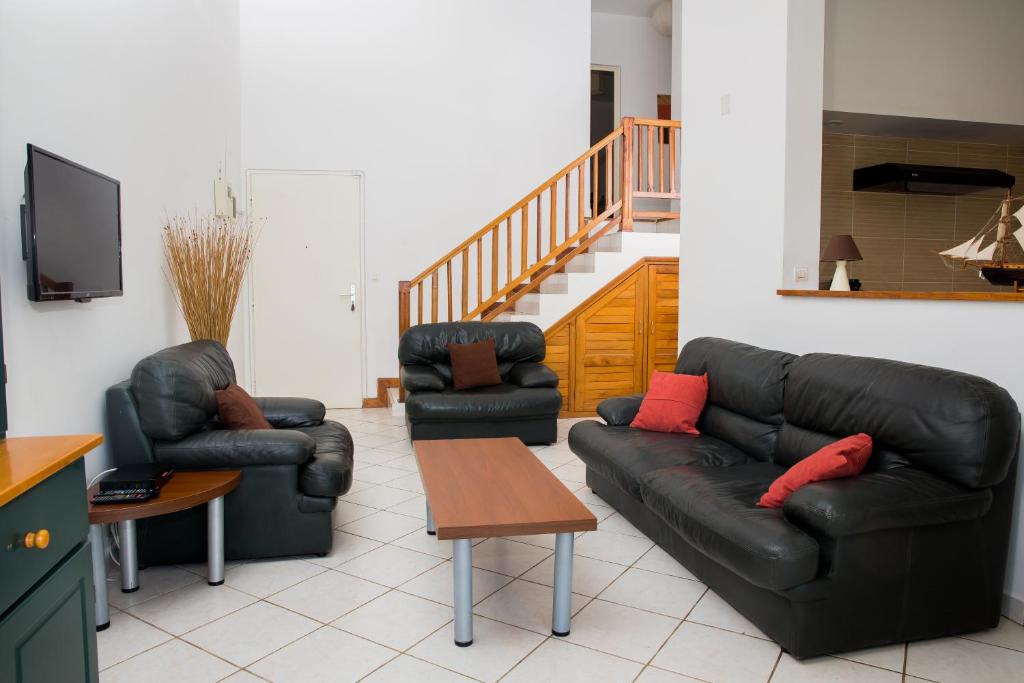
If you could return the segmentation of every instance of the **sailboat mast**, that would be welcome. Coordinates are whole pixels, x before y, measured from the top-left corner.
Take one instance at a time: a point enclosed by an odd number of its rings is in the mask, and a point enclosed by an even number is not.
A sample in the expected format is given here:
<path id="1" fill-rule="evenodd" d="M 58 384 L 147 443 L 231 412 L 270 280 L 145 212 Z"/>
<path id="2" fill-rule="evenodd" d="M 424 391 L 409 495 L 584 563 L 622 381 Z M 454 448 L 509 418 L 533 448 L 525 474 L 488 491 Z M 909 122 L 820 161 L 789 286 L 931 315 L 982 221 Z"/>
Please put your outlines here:
<path id="1" fill-rule="evenodd" d="M 1003 262 L 1006 260 L 1005 249 L 1006 251 L 1005 243 L 1007 238 L 1010 219 L 1011 190 L 1007 189 L 1005 197 L 1001 203 L 1000 217 L 997 226 L 997 233 L 996 237 L 997 249 L 996 261 Z"/>

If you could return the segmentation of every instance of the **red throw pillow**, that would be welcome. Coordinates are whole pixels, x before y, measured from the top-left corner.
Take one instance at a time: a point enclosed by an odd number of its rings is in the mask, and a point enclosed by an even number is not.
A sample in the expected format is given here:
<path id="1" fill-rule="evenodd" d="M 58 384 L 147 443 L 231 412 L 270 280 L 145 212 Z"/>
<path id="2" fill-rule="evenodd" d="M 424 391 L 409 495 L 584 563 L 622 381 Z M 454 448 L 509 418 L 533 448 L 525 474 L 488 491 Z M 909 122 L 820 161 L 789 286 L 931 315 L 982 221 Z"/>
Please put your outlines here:
<path id="1" fill-rule="evenodd" d="M 634 428 L 650 431 L 679 433 L 699 435 L 696 425 L 706 401 L 708 388 L 707 373 L 698 376 L 655 371 L 651 378 L 649 389 L 644 398 L 637 414 L 630 426 Z"/>
<path id="2" fill-rule="evenodd" d="M 788 496 L 801 487 L 814 482 L 857 475 L 863 470 L 872 453 L 872 439 L 868 434 L 861 433 L 841 439 L 824 447 L 794 465 L 772 483 L 769 489 L 758 502 L 759 507 L 780 508 Z"/>
<path id="3" fill-rule="evenodd" d="M 459 390 L 501 384 L 502 380 L 499 372 L 495 349 L 495 340 L 491 338 L 480 342 L 463 344 L 451 343 L 447 344 L 452 370 L 453 384 L 455 389 Z"/>
<path id="4" fill-rule="evenodd" d="M 251 396 L 242 388 L 236 384 L 232 384 L 222 390 L 217 390 L 215 394 L 217 403 L 218 418 L 222 425 L 231 430 L 256 429 L 273 429 Z"/>

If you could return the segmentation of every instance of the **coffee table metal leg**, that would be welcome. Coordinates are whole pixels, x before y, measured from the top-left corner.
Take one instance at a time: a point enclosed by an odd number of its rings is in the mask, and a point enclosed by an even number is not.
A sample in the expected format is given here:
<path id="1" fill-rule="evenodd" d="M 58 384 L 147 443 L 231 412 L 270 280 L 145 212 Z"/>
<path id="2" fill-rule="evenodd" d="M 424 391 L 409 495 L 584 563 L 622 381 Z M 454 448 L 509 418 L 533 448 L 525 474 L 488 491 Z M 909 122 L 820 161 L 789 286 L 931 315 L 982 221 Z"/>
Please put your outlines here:
<path id="1" fill-rule="evenodd" d="M 473 643 L 472 605 L 472 543 L 470 539 L 455 539 L 453 543 L 454 608 L 454 638 L 456 646 L 467 647 Z"/>
<path id="2" fill-rule="evenodd" d="M 224 497 L 219 497 L 211 500 L 207 503 L 208 565 L 208 584 L 212 586 L 218 586 L 224 583 Z"/>
<path id="3" fill-rule="evenodd" d="M 95 604 L 95 613 L 96 631 L 102 631 L 109 627 L 109 611 L 106 581 L 106 572 L 105 551 L 102 524 L 94 524 L 89 527 Z"/>
<path id="4" fill-rule="evenodd" d="M 431 508 L 428 501 L 426 504 L 426 523 L 427 533 L 430 535 L 436 535 L 436 527 L 433 516 Z"/>
<path id="5" fill-rule="evenodd" d="M 139 587 L 138 565 L 136 535 L 136 520 L 125 520 L 117 523 L 120 554 L 121 578 L 121 592 L 128 593 L 137 591 Z"/>
<path id="6" fill-rule="evenodd" d="M 552 633 L 556 636 L 568 636 L 570 629 L 573 550 L 574 533 L 556 533 L 554 572 L 553 608 L 552 617 Z"/>

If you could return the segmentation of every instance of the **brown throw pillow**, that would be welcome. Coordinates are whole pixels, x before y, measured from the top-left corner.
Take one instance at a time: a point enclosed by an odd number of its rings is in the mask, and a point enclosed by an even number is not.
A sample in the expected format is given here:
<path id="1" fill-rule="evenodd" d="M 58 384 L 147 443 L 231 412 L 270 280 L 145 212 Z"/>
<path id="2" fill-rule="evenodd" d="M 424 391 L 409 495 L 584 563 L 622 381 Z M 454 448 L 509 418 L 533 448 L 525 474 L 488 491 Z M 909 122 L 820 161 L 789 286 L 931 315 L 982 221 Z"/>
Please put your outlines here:
<path id="1" fill-rule="evenodd" d="M 495 385 L 502 382 L 498 368 L 494 339 L 487 339 L 481 342 L 464 344 L 448 343 L 448 349 L 451 363 L 454 388 L 458 390 Z"/>
<path id="2" fill-rule="evenodd" d="M 217 390 L 215 394 L 217 403 L 218 418 L 222 425 L 231 430 L 254 429 L 273 429 L 251 396 L 242 388 L 236 384 L 232 384 L 222 390 Z"/>

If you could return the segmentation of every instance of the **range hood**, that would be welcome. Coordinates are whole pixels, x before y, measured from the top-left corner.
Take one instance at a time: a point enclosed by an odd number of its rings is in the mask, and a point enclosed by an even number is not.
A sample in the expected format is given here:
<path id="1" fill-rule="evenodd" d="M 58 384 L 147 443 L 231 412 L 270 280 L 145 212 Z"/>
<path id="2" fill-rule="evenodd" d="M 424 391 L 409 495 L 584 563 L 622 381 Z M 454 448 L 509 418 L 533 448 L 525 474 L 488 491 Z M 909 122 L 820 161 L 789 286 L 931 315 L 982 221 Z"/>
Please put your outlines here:
<path id="1" fill-rule="evenodd" d="M 1013 188 L 1015 181 L 1014 176 L 998 170 L 897 163 L 885 163 L 853 170 L 853 191 L 862 191 L 956 195 L 966 194 L 1001 188 Z"/>

